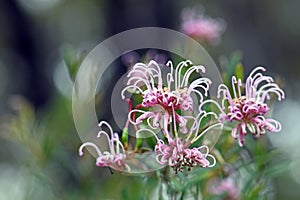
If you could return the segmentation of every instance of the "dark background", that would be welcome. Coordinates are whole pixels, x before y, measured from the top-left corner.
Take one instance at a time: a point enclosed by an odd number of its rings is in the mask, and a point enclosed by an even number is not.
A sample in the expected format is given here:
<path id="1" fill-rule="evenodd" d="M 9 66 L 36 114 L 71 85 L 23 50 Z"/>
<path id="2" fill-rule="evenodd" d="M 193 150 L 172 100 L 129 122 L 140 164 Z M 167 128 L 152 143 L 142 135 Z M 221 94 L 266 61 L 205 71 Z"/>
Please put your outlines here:
<path id="1" fill-rule="evenodd" d="M 0 40 L 0 56 L 2 75 L 1 79 L 4 85 L 1 89 L 7 92 L 23 94 L 38 107 L 45 105 L 51 96 L 53 89 L 52 73 L 61 55 L 61 47 L 66 44 L 70 44 L 80 50 L 88 50 L 108 37 L 122 31 L 137 27 L 154 26 L 170 28 L 179 30 L 180 20 L 180 13 L 183 7 L 196 5 L 200 3 L 204 6 L 208 15 L 224 18 L 227 23 L 227 29 L 224 35 L 221 44 L 216 47 L 209 49 L 217 63 L 220 55 L 228 56 L 234 51 L 239 50 L 243 52 L 243 64 L 250 69 L 257 65 L 263 65 L 292 82 L 297 80 L 299 72 L 297 60 L 298 56 L 300 26 L 299 19 L 300 15 L 298 11 L 299 3 L 295 0 L 282 1 L 278 0 L 258 2 L 242 0 L 223 3 L 219 1 L 212 2 L 208 1 L 199 2 L 195 1 L 188 1 L 184 4 L 169 0 L 159 1 L 124 1 L 120 0 L 108 1 L 93 0 L 89 1 L 70 1 L 66 0 L 44 1 L 31 0 L 27 1 L 5 0 L 1 3 L 0 14 L 0 25 L 1 29 Z"/>

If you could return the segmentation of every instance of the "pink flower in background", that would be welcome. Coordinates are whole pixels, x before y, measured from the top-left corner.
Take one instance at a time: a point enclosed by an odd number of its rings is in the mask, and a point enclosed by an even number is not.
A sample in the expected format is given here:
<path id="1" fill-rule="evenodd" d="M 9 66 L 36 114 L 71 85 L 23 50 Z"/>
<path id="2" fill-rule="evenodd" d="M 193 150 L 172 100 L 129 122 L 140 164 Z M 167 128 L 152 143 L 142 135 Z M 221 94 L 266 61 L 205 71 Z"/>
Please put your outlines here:
<path id="1" fill-rule="evenodd" d="M 266 100 L 270 99 L 272 94 L 276 95 L 279 101 L 284 98 L 284 93 L 282 89 L 280 89 L 278 85 L 274 83 L 273 78 L 269 76 L 265 76 L 258 71 L 267 71 L 262 67 L 256 67 L 250 74 L 246 81 L 245 85 L 243 85 L 242 81 L 234 76 L 232 78 L 232 85 L 233 95 L 230 94 L 230 91 L 226 85 L 221 84 L 218 89 L 219 97 L 223 94 L 222 106 L 226 113 L 224 119 L 230 122 L 237 122 L 237 124 L 232 130 L 232 136 L 238 140 L 240 146 L 244 146 L 244 137 L 249 130 L 255 137 L 260 137 L 267 130 L 271 132 L 278 132 L 281 130 L 281 126 L 279 122 L 273 119 L 265 118 L 265 116 L 269 109 L 268 105 L 266 104 Z M 226 106 L 226 102 L 228 102 L 230 106 Z M 243 94 L 243 87 L 245 91 Z"/>
<path id="2" fill-rule="evenodd" d="M 229 177 L 226 178 L 221 180 L 220 178 L 217 182 L 217 180 L 212 180 L 208 189 L 210 193 L 216 195 L 220 195 L 224 193 L 227 193 L 227 198 L 233 200 L 238 200 L 240 195 L 239 190 L 233 179 Z"/>
<path id="3" fill-rule="evenodd" d="M 131 52 L 126 52 L 121 56 L 121 60 L 124 65 L 128 67 L 131 67 L 132 66 L 140 60 L 140 56 L 137 52 L 133 51 L 129 51 Z"/>
<path id="4" fill-rule="evenodd" d="M 215 44 L 219 43 L 221 36 L 224 32 L 226 28 L 226 24 L 224 20 L 222 19 L 213 19 L 207 16 L 205 16 L 203 11 L 198 13 L 193 9 L 189 9 L 187 8 L 183 10 L 182 14 L 182 18 L 181 31 L 186 34 L 195 39 L 198 40 L 206 42 L 210 44 Z"/>
<path id="5" fill-rule="evenodd" d="M 148 124 L 151 128 L 155 128 L 162 127 L 165 134 L 167 133 L 168 126 L 172 121 L 172 119 L 179 124 L 183 133 L 187 132 L 186 123 L 187 120 L 176 112 L 176 110 L 189 111 L 193 111 L 193 100 L 190 94 L 194 93 L 198 96 L 199 102 L 203 102 L 204 96 L 208 96 L 208 91 L 211 81 L 207 78 L 199 78 L 193 81 L 189 84 L 190 75 L 194 72 L 205 72 L 205 68 L 202 66 L 198 66 L 192 65 L 192 62 L 188 60 L 180 62 L 177 66 L 174 73 L 173 64 L 170 60 L 166 65 L 161 67 L 156 61 L 152 60 L 147 64 L 141 63 L 137 63 L 128 74 L 129 80 L 128 78 L 127 86 L 123 90 L 121 95 L 124 100 L 125 96 L 125 91 L 137 92 L 142 94 L 142 103 L 129 112 L 129 118 L 134 125 L 139 124 L 144 120 L 147 120 Z M 163 77 L 162 69 L 164 66 L 171 71 L 166 74 L 166 81 Z M 146 108 L 151 109 L 146 111 L 139 108 Z M 135 115 L 139 113 L 141 115 L 135 119 Z M 185 74 L 182 74 L 185 67 L 186 69 Z M 202 94 L 198 88 L 202 90 L 204 94 Z M 151 119 L 153 123 L 149 123 Z M 166 82 L 165 87 L 164 82 Z"/>
<path id="6" fill-rule="evenodd" d="M 166 54 L 165 56 L 165 54 L 153 49 L 148 49 L 150 50 L 146 51 L 145 55 L 140 55 L 138 52 L 134 51 L 126 52 L 121 56 L 121 60 L 124 65 L 129 67 L 129 69 L 131 69 L 133 65 L 139 62 L 149 63 L 151 60 L 155 60 L 157 63 L 161 64 L 165 64 L 167 61 L 168 59 Z"/>
<path id="7" fill-rule="evenodd" d="M 97 137 L 104 135 L 108 141 L 109 149 L 110 150 L 102 152 L 98 147 L 98 146 L 91 142 L 86 142 L 81 145 L 79 149 L 79 155 L 83 157 L 83 149 L 88 146 L 93 147 L 96 151 L 98 155 L 98 157 L 96 161 L 96 165 L 100 167 L 110 167 L 117 170 L 122 171 L 123 171 L 127 168 L 128 170 L 128 166 L 125 163 L 126 153 L 123 145 L 119 139 L 119 137 L 117 133 L 113 133 L 113 131 L 111 127 L 107 122 L 103 121 L 99 122 L 99 127 L 102 127 L 104 125 L 108 128 L 109 132 L 109 133 L 106 132 L 102 130 L 98 133 Z"/>
<path id="8" fill-rule="evenodd" d="M 164 64 L 166 63 L 168 59 L 167 55 L 166 55 L 163 53 L 161 53 L 154 49 L 150 49 L 146 52 L 144 60 L 145 63 L 152 61 L 150 60 L 155 60 L 156 62 L 160 64 Z"/>

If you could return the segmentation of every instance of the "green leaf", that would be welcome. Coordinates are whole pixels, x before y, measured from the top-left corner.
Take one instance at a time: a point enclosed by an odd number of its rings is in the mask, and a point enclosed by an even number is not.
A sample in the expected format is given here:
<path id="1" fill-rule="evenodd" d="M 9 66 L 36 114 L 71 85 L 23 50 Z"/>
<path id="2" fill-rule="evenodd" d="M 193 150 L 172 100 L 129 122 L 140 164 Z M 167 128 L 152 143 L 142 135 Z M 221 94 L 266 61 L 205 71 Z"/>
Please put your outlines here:
<path id="1" fill-rule="evenodd" d="M 177 179 L 176 176 L 171 176 L 170 179 L 171 187 L 176 191 L 183 191 L 184 189 L 184 185 L 180 182 L 181 181 Z"/>
<path id="2" fill-rule="evenodd" d="M 291 161 L 289 160 L 284 160 L 286 161 L 282 161 L 279 163 L 273 164 L 269 166 L 265 173 L 265 176 L 268 177 L 273 177 L 277 176 L 282 173 L 290 169 L 290 167 Z"/>
<path id="3" fill-rule="evenodd" d="M 209 178 L 210 176 L 211 178 L 212 173 L 211 175 L 211 171 L 204 169 L 201 168 L 201 173 L 194 174 L 196 175 L 194 176 L 193 177 L 188 179 L 187 182 L 187 183 L 186 187 L 200 183 L 204 180 Z"/>
<path id="4" fill-rule="evenodd" d="M 123 143 L 127 148 L 128 144 L 128 128 L 124 128 L 122 132 L 122 141 Z"/>
<path id="5" fill-rule="evenodd" d="M 136 141 L 135 150 L 139 150 L 141 147 L 143 143 L 143 139 L 141 138 L 137 138 Z"/>
<path id="6" fill-rule="evenodd" d="M 227 66 L 226 75 L 227 73 L 226 77 L 229 79 L 225 80 L 225 81 L 228 85 L 230 82 L 231 77 L 235 74 L 236 67 L 240 62 L 242 58 L 242 53 L 239 51 L 237 51 L 233 53 L 230 58 Z"/>
<path id="7" fill-rule="evenodd" d="M 74 81 L 78 70 L 82 62 L 86 55 L 86 53 L 82 52 L 81 53 L 75 52 L 75 50 L 70 46 L 64 46 L 62 49 L 62 51 L 63 59 L 66 65 L 70 76 L 73 81 Z"/>
<path id="8" fill-rule="evenodd" d="M 153 135 L 152 137 L 146 138 L 146 142 L 150 148 L 154 149 L 155 146 L 157 142 L 155 138 L 154 137 Z"/>
<path id="9" fill-rule="evenodd" d="M 260 194 L 264 189 L 265 188 L 265 184 L 262 182 L 258 183 L 252 188 L 252 189 L 249 193 L 247 197 L 247 199 L 252 199 L 250 200 L 258 199 L 260 195 Z"/>
<path id="10" fill-rule="evenodd" d="M 244 79 L 244 72 L 243 65 L 240 63 L 239 62 L 236 66 L 235 71 L 235 75 L 239 80 L 240 78 L 242 82 Z"/>
<path id="11" fill-rule="evenodd" d="M 130 199 L 128 194 L 128 190 L 127 192 L 126 188 L 122 188 L 121 193 L 121 198 L 124 200 L 129 200 Z"/>

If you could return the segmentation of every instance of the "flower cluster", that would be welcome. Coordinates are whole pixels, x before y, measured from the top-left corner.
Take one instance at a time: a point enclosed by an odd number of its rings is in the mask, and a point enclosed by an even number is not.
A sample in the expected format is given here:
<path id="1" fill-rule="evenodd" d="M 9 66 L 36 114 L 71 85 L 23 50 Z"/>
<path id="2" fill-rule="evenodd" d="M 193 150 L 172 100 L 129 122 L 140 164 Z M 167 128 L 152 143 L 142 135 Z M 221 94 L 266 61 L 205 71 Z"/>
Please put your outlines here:
<path id="1" fill-rule="evenodd" d="M 210 193 L 217 195 L 223 194 L 225 193 L 227 194 L 226 199 L 229 199 L 236 200 L 240 198 L 239 190 L 233 179 L 234 178 L 228 177 L 227 178 L 219 180 L 212 180 L 210 184 L 211 184 L 209 188 L 208 188 Z"/>
<path id="2" fill-rule="evenodd" d="M 83 150 L 84 148 L 89 146 L 96 150 L 98 156 L 96 161 L 96 165 L 99 167 L 110 167 L 119 171 L 124 171 L 124 170 L 129 167 L 125 164 L 126 153 L 123 145 L 119 139 L 119 137 L 117 133 L 113 133 L 113 131 L 111 127 L 107 122 L 103 121 L 101 121 L 98 126 L 101 127 L 104 125 L 108 128 L 109 132 L 109 133 L 106 133 L 108 132 L 102 130 L 98 133 L 97 137 L 99 137 L 103 134 L 106 138 L 108 143 L 109 149 L 110 150 L 105 151 L 101 151 L 98 146 L 91 142 L 86 142 L 81 145 L 79 149 L 79 155 L 83 157 Z M 108 136 L 110 132 L 111 137 Z"/>
<path id="3" fill-rule="evenodd" d="M 177 173 L 184 170 L 182 169 L 186 166 L 189 172 L 193 167 L 194 167 L 198 165 L 203 168 L 208 167 L 214 166 L 216 161 L 214 157 L 212 155 L 208 154 L 209 150 L 210 149 L 206 146 L 202 146 L 195 148 L 187 148 L 191 145 L 188 143 L 183 143 L 180 138 L 178 138 L 175 140 L 170 141 L 168 145 L 166 143 L 165 145 L 163 141 L 158 142 L 155 147 L 155 151 L 157 154 L 157 160 L 160 164 L 164 165 L 167 164 L 171 167 L 172 167 L 176 174 Z M 212 162 L 207 159 L 209 156 L 212 160 Z M 205 153 L 201 152 L 201 150 L 203 151 L 204 149 Z"/>
<path id="4" fill-rule="evenodd" d="M 200 109 L 199 114 L 194 117 L 194 107 L 198 105 L 200 107 L 208 101 L 204 99 L 208 96 L 209 87 L 211 83 L 210 79 L 203 77 L 199 77 L 194 80 L 190 81 L 192 73 L 205 73 L 205 67 L 195 65 L 189 60 L 180 62 L 174 69 L 172 61 L 167 62 L 166 66 L 159 66 L 157 62 L 151 61 L 147 64 L 141 63 L 137 63 L 128 74 L 128 80 L 127 85 L 122 92 L 122 97 L 125 98 L 124 93 L 130 90 L 142 95 L 142 102 L 129 112 L 128 118 L 132 124 L 137 125 L 142 124 L 145 119 L 149 128 L 146 130 L 152 134 L 156 139 L 157 143 L 154 150 L 157 155 L 156 158 L 157 162 L 163 165 L 168 165 L 173 168 L 176 173 L 183 170 L 185 166 L 189 170 L 197 165 L 201 167 L 211 167 L 215 165 L 215 158 L 210 154 L 207 146 L 200 146 L 192 148 L 189 147 L 210 129 L 200 131 L 200 124 L 205 117 L 212 115 L 217 119 L 218 117 L 215 113 L 207 112 Z M 161 128 L 164 139 L 159 139 L 157 135 L 150 129 L 157 129 Z M 165 68 L 168 72 L 165 77 L 161 68 Z M 186 127 L 189 121 L 192 124 L 190 128 Z M 184 112 L 192 114 L 186 115 L 182 115 Z M 221 126 L 221 123 L 216 124 Z"/>
<path id="5" fill-rule="evenodd" d="M 175 68 L 170 60 L 162 66 L 152 59 L 149 63 L 136 63 L 129 72 L 127 76 L 127 84 L 120 94 L 129 104 L 128 118 L 120 141 L 118 133 L 114 133 L 108 122 L 100 121 L 99 127 L 105 125 L 109 133 L 102 130 L 98 133 L 98 137 L 104 135 L 108 142 L 109 150 L 102 152 L 94 143 L 86 142 L 79 148 L 80 156 L 84 147 L 91 146 L 97 151 L 98 156 L 96 164 L 100 167 L 106 166 L 122 171 L 126 170 L 130 171 L 130 166 L 125 162 L 129 154 L 137 153 L 143 143 L 140 136 L 144 131 L 157 142 L 149 149 L 155 153 L 157 163 L 164 166 L 168 165 L 177 173 L 187 169 L 188 171 L 197 166 L 202 168 L 213 167 L 216 163 L 216 159 L 210 152 L 211 148 L 203 144 L 202 136 L 206 136 L 216 128 L 221 131 L 225 122 L 232 123 L 232 137 L 238 140 L 240 146 L 244 146 L 244 138 L 248 131 L 258 138 L 267 131 L 278 132 L 281 128 L 280 123 L 273 119 L 265 117 L 269 110 L 268 101 L 274 93 L 280 100 L 284 98 L 284 93 L 270 76 L 264 76 L 261 72 L 266 70 L 262 67 L 257 67 L 250 74 L 245 83 L 233 76 L 232 81 L 232 90 L 222 83 L 218 88 L 218 97 L 221 101 L 221 105 L 215 100 L 209 98 L 209 88 L 211 84 L 211 80 L 205 77 L 205 67 L 200 65 L 194 65 L 190 60 L 182 61 Z M 137 139 L 134 151 L 129 150 L 128 137 L 129 124 L 133 125 Z M 139 95 L 138 99 L 131 99 L 134 95 Z M 132 97 L 126 97 L 128 92 Z"/>
<path id="6" fill-rule="evenodd" d="M 185 118 L 177 113 L 176 110 L 187 111 L 193 111 L 193 100 L 191 96 L 193 92 L 198 95 L 199 102 L 203 102 L 204 96 L 208 96 L 208 91 L 211 81 L 207 78 L 200 77 L 189 84 L 189 78 L 193 72 L 205 72 L 205 68 L 202 66 L 198 66 L 192 65 L 192 62 L 188 60 L 180 62 L 177 66 L 174 73 L 173 67 L 173 63 L 169 61 L 165 67 L 168 67 L 170 71 L 166 76 L 166 86 L 163 85 L 164 80 L 161 68 L 157 62 L 152 60 L 148 63 L 150 64 L 138 63 L 132 67 L 134 68 L 128 73 L 128 78 L 127 87 L 124 88 L 122 92 L 122 98 L 125 99 L 124 93 L 130 89 L 142 94 L 143 100 L 141 104 L 137 106 L 138 109 L 133 109 L 129 114 L 129 119 L 134 118 L 130 115 L 136 115 L 136 113 L 143 113 L 131 123 L 135 124 L 140 124 L 142 120 L 147 119 L 149 123 L 151 118 L 153 122 L 147 124 L 152 128 L 157 128 L 161 126 L 165 134 L 168 132 L 168 126 L 172 121 L 173 115 L 175 115 L 174 119 L 180 126 L 183 133 L 187 132 L 186 123 L 187 122 Z M 151 110 L 146 111 L 139 109 L 141 107 L 146 108 L 151 108 Z M 186 70 L 183 76 L 181 75 L 184 68 Z M 196 89 L 198 88 L 202 89 L 202 93 Z"/>
<path id="7" fill-rule="evenodd" d="M 232 129 L 232 137 L 238 140 L 240 146 L 244 146 L 244 137 L 248 131 L 254 135 L 255 137 L 259 137 L 267 131 L 274 132 L 278 132 L 281 130 L 281 126 L 279 122 L 273 119 L 265 118 L 269 108 L 266 101 L 270 99 L 272 93 L 276 95 L 279 101 L 284 98 L 284 93 L 282 89 L 280 89 L 278 85 L 274 83 L 273 78 L 269 76 L 265 76 L 259 71 L 265 71 L 265 68 L 261 67 L 256 67 L 250 74 L 246 80 L 245 84 L 242 83 L 241 79 L 237 79 L 234 75 L 232 78 L 232 85 L 233 95 L 231 94 L 229 89 L 226 85 L 222 84 L 220 85 L 218 90 L 219 96 L 223 95 L 222 105 L 223 109 L 227 112 L 224 118 L 230 122 L 237 122 L 236 127 Z M 243 93 L 243 87 L 245 91 Z"/>
<path id="8" fill-rule="evenodd" d="M 185 9 L 182 14 L 182 23 L 181 28 L 182 32 L 197 40 L 200 40 L 206 42 L 210 44 L 217 44 L 220 40 L 221 35 L 222 35 L 225 30 L 226 26 L 224 20 L 220 19 L 214 19 L 204 15 L 203 12 L 198 13 L 197 14 L 195 10 L 191 9 Z"/>

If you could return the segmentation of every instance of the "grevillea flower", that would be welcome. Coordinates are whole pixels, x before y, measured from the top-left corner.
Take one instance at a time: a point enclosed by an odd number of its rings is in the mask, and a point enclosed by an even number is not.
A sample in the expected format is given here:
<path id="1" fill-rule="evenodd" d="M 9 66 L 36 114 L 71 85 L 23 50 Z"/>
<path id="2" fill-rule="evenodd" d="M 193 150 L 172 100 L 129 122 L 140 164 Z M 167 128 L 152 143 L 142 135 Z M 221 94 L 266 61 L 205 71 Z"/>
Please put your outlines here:
<path id="1" fill-rule="evenodd" d="M 126 170 L 124 169 L 129 169 L 128 165 L 125 162 L 126 155 L 125 150 L 123 145 L 119 139 L 118 133 L 114 133 L 111 127 L 107 122 L 103 121 L 99 122 L 99 127 L 102 127 L 104 125 L 108 128 L 109 132 L 108 134 L 106 131 L 100 130 L 97 136 L 98 137 L 102 136 L 103 134 L 106 138 L 108 142 L 109 149 L 106 151 L 101 151 L 99 147 L 93 143 L 91 142 L 86 142 L 81 145 L 79 149 L 79 155 L 83 157 L 83 149 L 88 146 L 93 147 L 96 151 L 98 155 L 98 157 L 96 161 L 96 165 L 100 167 L 110 167 L 117 170 L 122 171 Z"/>
<path id="2" fill-rule="evenodd" d="M 220 19 L 213 19 L 209 17 L 204 15 L 203 12 L 197 13 L 196 13 L 194 9 L 184 9 L 182 13 L 182 21 L 181 28 L 182 32 L 197 40 L 205 41 L 206 42 L 210 44 L 217 44 L 220 40 L 221 35 L 222 35 L 225 30 L 226 26 L 224 20 Z"/>
<path id="3" fill-rule="evenodd" d="M 147 64 L 141 63 L 137 63 L 128 74 L 128 78 L 127 87 L 124 88 L 121 95 L 124 100 L 125 96 L 125 91 L 133 90 L 138 93 L 141 93 L 143 99 L 141 104 L 137 105 L 134 109 L 129 112 L 129 118 L 134 125 L 139 124 L 146 119 L 150 127 L 156 129 L 154 128 L 162 127 L 165 134 L 167 133 L 168 125 L 172 122 L 172 118 L 180 126 L 183 133 L 187 132 L 186 124 L 187 120 L 176 112 L 176 110 L 187 111 L 193 111 L 193 104 L 192 93 L 194 93 L 198 96 L 199 102 L 203 102 L 204 96 L 208 96 L 208 91 L 211 81 L 207 78 L 199 78 L 193 81 L 189 84 L 190 75 L 194 72 L 205 72 L 205 68 L 201 66 L 192 65 L 192 62 L 188 60 L 180 62 L 177 66 L 174 73 L 173 64 L 170 60 L 164 67 L 171 71 L 166 74 L 166 79 L 163 79 L 163 74 L 160 66 L 156 61 L 152 60 Z M 137 113 L 142 114 L 136 118 L 135 117 Z M 203 93 L 202 93 L 197 89 L 202 89 Z M 140 109 L 141 108 L 148 109 L 147 111 Z M 186 73 L 182 74 L 184 69 Z M 167 84 L 164 86 L 164 81 Z"/>
<path id="4" fill-rule="evenodd" d="M 190 146 L 211 129 L 222 124 L 219 122 L 214 124 L 202 130 L 201 129 L 200 125 L 203 120 L 210 116 L 214 117 L 215 119 L 219 118 L 217 114 L 213 112 L 201 112 L 195 117 L 190 116 L 189 119 L 193 119 L 193 124 L 190 128 L 188 134 L 182 134 L 179 132 L 177 132 L 176 125 L 175 123 L 172 131 L 165 133 L 166 142 L 162 139 L 158 139 L 158 134 L 154 133 L 151 129 L 144 128 L 137 130 L 137 135 L 144 131 L 149 132 L 156 138 L 157 142 L 154 150 L 156 154 L 156 161 L 162 165 L 168 165 L 173 168 L 174 172 L 177 173 L 182 171 L 186 166 L 189 172 L 193 167 L 199 166 L 203 168 L 209 167 L 213 167 L 216 162 L 215 158 L 209 152 L 209 148 L 205 145 L 191 148 Z M 175 115 L 172 116 L 175 117 Z"/>
<path id="5" fill-rule="evenodd" d="M 185 166 L 190 171 L 194 167 L 199 166 L 203 168 L 210 167 L 214 166 L 216 162 L 215 158 L 209 153 L 209 148 L 205 145 L 198 147 L 192 148 L 188 148 L 190 145 L 190 143 L 184 143 L 180 138 L 176 138 L 178 139 L 172 140 L 167 144 L 166 144 L 161 140 L 157 143 L 155 147 L 155 151 L 157 155 L 157 161 L 163 165 L 167 164 L 172 167 L 175 173 L 181 172 Z M 212 161 L 208 161 L 207 157 L 211 157 Z"/>
<path id="6" fill-rule="evenodd" d="M 233 138 L 238 139 L 239 145 L 242 146 L 244 145 L 244 137 L 249 130 L 255 137 L 260 137 L 267 130 L 271 132 L 278 132 L 281 130 L 281 126 L 279 122 L 273 119 L 265 118 L 269 108 L 265 101 L 270 99 L 272 93 L 276 95 L 279 101 L 284 98 L 284 93 L 282 89 L 274 82 L 272 77 L 263 75 L 260 71 L 265 71 L 265 68 L 261 67 L 256 67 L 250 74 L 246 81 L 244 85 L 240 79 L 237 79 L 234 75 L 232 78 L 232 85 L 233 95 L 230 94 L 230 91 L 226 85 L 221 84 L 218 89 L 218 93 L 219 97 L 223 94 L 222 106 L 225 111 L 224 119 L 230 122 L 237 122 L 237 124 L 232 130 L 232 134 Z M 228 102 L 228 106 L 225 104 Z"/>

